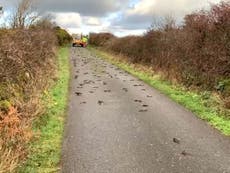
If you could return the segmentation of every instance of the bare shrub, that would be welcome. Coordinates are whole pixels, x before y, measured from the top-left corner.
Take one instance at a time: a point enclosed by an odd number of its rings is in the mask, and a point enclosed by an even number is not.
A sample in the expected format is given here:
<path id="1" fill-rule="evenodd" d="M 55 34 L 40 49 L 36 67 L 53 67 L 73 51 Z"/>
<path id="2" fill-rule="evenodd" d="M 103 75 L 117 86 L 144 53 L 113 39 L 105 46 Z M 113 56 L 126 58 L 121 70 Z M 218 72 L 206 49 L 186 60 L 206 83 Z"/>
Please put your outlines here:
<path id="1" fill-rule="evenodd" d="M 152 67 L 155 71 L 162 72 L 166 77 L 172 81 L 176 81 L 183 84 L 187 87 L 193 87 L 217 92 L 222 96 L 225 101 L 226 105 L 229 105 L 230 85 L 230 5 L 230 1 L 224 1 L 216 5 L 213 5 L 209 11 L 202 11 L 193 13 L 185 16 L 184 24 L 181 28 L 175 26 L 175 21 L 171 16 L 155 21 L 145 34 L 143 37 L 134 36 L 130 36 L 122 38 L 110 38 L 105 41 L 101 38 L 101 34 L 95 35 L 91 38 L 91 43 L 97 46 L 103 46 L 106 50 L 110 50 L 115 53 L 124 55 L 132 62 L 145 64 Z"/>
<path id="2" fill-rule="evenodd" d="M 21 1 L 18 5 L 13 14 L 11 18 L 11 27 L 15 29 L 15 28 L 19 28 L 22 29 L 26 27 L 28 27 L 34 23 L 38 17 L 38 16 L 33 8 L 33 0 L 21 0 Z"/>
<path id="3" fill-rule="evenodd" d="M 56 37 L 53 30 L 49 29 L 36 29 L 23 30 L 0 30 L 0 137 L 0 172 L 12 172 L 18 165 L 26 156 L 26 145 L 32 136 L 31 128 L 32 122 L 39 115 L 41 115 L 42 109 L 39 97 L 40 97 L 42 92 L 46 89 L 50 82 L 51 76 L 54 76 L 56 66 L 54 56 L 55 58 Z"/>
<path id="4" fill-rule="evenodd" d="M 113 39 L 111 38 L 115 38 L 115 36 L 113 34 L 109 33 L 102 33 L 98 34 L 94 33 L 90 33 L 90 44 L 98 46 L 102 46 L 106 44 L 108 40 Z"/>

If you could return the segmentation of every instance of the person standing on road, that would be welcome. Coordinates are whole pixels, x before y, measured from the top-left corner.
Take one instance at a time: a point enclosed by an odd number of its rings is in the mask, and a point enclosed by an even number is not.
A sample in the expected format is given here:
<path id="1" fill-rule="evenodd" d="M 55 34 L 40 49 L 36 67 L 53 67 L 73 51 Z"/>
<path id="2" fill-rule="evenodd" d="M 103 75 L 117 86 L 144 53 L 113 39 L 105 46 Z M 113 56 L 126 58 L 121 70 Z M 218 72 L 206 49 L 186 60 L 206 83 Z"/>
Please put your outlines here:
<path id="1" fill-rule="evenodd" d="M 85 36 L 83 36 L 82 41 L 84 43 L 84 47 L 86 47 L 88 43 L 88 38 Z"/>

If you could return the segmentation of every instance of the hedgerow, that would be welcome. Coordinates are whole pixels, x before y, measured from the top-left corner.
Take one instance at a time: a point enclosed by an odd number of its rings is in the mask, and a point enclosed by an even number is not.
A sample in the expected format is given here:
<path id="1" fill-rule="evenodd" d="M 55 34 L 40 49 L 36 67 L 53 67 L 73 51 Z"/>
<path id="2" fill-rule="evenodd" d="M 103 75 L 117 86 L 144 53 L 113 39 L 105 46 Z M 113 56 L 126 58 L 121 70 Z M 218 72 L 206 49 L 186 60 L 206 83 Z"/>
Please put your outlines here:
<path id="1" fill-rule="evenodd" d="M 63 42 L 58 42 L 57 30 L 52 27 L 45 27 L 41 25 L 37 25 L 32 27 L 23 29 L 0 29 L 0 173 L 9 172 L 13 172 L 18 165 L 20 163 L 25 159 L 28 151 L 28 143 L 38 134 L 33 134 L 32 127 L 33 122 L 41 116 L 44 110 L 43 104 L 41 102 L 41 96 L 45 94 L 51 83 L 57 79 L 56 68 L 57 59 L 56 58 L 56 50 L 59 44 L 67 43 L 67 41 Z"/>
<path id="2" fill-rule="evenodd" d="M 188 88 L 194 88 L 218 93 L 221 96 L 226 108 L 230 108 L 230 1 L 224 1 L 216 5 L 213 5 L 210 10 L 196 12 L 185 16 L 183 26 L 178 27 L 171 22 L 171 21 L 160 27 L 152 27 L 142 36 L 129 36 L 121 38 L 118 38 L 108 33 L 94 34 L 90 34 L 90 43 L 95 46 L 101 47 L 114 53 L 122 55 L 132 63 L 140 63 L 151 67 L 154 71 L 159 72 L 164 75 L 164 77 L 174 82 L 182 84 Z"/>

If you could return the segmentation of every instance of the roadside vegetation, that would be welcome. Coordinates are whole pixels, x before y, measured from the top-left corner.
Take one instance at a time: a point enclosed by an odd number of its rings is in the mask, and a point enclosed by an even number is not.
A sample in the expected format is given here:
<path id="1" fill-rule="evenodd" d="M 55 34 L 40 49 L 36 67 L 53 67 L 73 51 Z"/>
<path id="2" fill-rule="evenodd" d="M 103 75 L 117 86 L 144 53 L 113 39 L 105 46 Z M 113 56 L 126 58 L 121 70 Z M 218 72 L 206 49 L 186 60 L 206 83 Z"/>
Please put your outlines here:
<path id="1" fill-rule="evenodd" d="M 151 85 L 157 88 L 175 100 L 191 110 L 203 119 L 204 119 L 227 135 L 230 135 L 230 52 L 230 1 L 224 1 L 217 5 L 213 5 L 210 10 L 196 12 L 185 16 L 183 26 L 176 26 L 174 19 L 169 16 L 153 24 L 143 36 L 129 36 L 121 38 L 116 37 L 110 33 L 90 34 L 90 44 L 99 49 L 114 55 L 112 61 L 122 68 L 139 77 Z"/>
<path id="2" fill-rule="evenodd" d="M 161 92 L 168 96 L 173 100 L 189 109 L 199 117 L 204 120 L 208 121 L 210 125 L 214 126 L 224 134 L 230 136 L 230 119 L 223 115 L 230 114 L 230 110 L 222 107 L 221 102 L 221 98 L 206 91 L 189 90 L 182 85 L 172 83 L 166 79 L 162 78 L 162 76 L 151 70 L 152 69 L 144 65 L 139 64 L 131 63 L 122 57 L 120 56 L 90 47 L 89 49 L 100 57 L 109 62 L 128 72 L 133 75 L 142 80 L 151 86 L 157 89 Z"/>
<path id="3" fill-rule="evenodd" d="M 48 134 L 44 134 L 45 124 L 49 127 L 59 123 L 60 114 L 57 120 L 50 118 L 51 113 L 61 114 L 64 106 L 65 98 L 63 98 L 63 103 L 56 101 L 60 108 L 47 107 L 53 99 L 58 99 L 53 97 L 56 89 L 48 92 L 49 88 L 62 80 L 66 82 L 58 72 L 58 63 L 57 54 L 58 46 L 65 44 L 70 37 L 67 32 L 61 32 L 61 34 L 57 34 L 61 28 L 57 27 L 46 18 L 40 19 L 30 14 L 36 14 L 31 9 L 31 1 L 27 0 L 23 0 L 18 6 L 12 14 L 12 18 L 10 27 L 4 28 L 0 28 L 0 173 L 11 172 L 15 172 L 16 168 L 25 160 L 30 152 L 29 148 L 34 149 L 30 143 L 39 139 L 44 140 Z M 60 136 L 54 136 L 63 129 L 60 125 L 60 129 L 52 129 L 56 132 L 53 137 L 58 137 L 55 139 L 57 141 L 56 145 L 58 146 L 60 141 Z M 36 128 L 33 127 L 34 122 L 42 122 L 37 124 Z M 60 94 L 66 93 L 65 87 L 61 89 L 65 89 Z M 50 98 L 44 99 L 44 95 Z M 40 127 L 44 128 L 39 132 Z M 64 49 L 59 53 L 63 53 Z M 55 154 L 59 154 L 55 150 Z M 68 76 L 65 76 L 67 81 Z M 64 40 L 63 42 L 59 40 Z M 53 112 L 48 112 L 48 110 Z"/>
<path id="4" fill-rule="evenodd" d="M 38 173 L 42 172 L 43 173 L 58 172 L 59 170 L 58 164 L 59 164 L 61 156 L 61 150 L 62 138 L 64 129 L 65 113 L 67 105 L 67 101 L 69 78 L 69 66 L 68 62 L 69 54 L 69 48 L 61 48 L 58 52 L 58 75 L 59 77 L 53 86 L 50 90 L 44 92 L 42 100 L 43 104 L 45 104 L 45 110 L 41 118 L 36 121 L 33 125 L 33 130 L 38 137 L 29 145 L 30 151 L 28 158 L 23 166 L 21 167 L 19 172 L 24 173 L 38 172 Z"/>

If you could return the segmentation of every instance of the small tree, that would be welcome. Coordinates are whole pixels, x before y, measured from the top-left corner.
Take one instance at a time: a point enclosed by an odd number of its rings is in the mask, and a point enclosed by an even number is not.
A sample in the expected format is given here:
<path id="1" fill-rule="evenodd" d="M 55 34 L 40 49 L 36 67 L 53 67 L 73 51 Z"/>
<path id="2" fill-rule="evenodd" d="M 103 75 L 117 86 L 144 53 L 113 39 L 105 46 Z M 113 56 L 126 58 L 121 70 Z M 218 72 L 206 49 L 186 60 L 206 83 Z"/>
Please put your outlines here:
<path id="1" fill-rule="evenodd" d="M 13 15 L 11 21 L 12 19 L 11 24 L 12 28 L 20 28 L 22 29 L 27 27 L 31 25 L 35 22 L 38 17 L 37 13 L 33 10 L 33 1 L 31 0 L 22 0 L 18 5 L 18 6 L 15 11 Z"/>
<path id="2" fill-rule="evenodd" d="M 55 25 L 56 26 L 55 22 L 52 21 L 52 16 L 50 15 L 46 15 L 48 16 L 44 16 L 38 19 L 32 24 L 28 27 L 33 28 L 48 29 L 54 29 Z"/>
<path id="3" fill-rule="evenodd" d="M 169 15 L 166 15 L 162 17 L 157 16 L 153 18 L 151 26 L 148 28 L 147 33 L 149 32 L 156 31 L 168 31 L 176 28 L 176 21 L 175 17 L 171 14 L 167 14 Z"/>
<path id="4" fill-rule="evenodd" d="M 164 25 L 163 29 L 166 31 L 172 30 L 172 29 L 176 28 L 176 21 L 175 17 L 171 14 L 167 15 L 164 17 Z"/>

